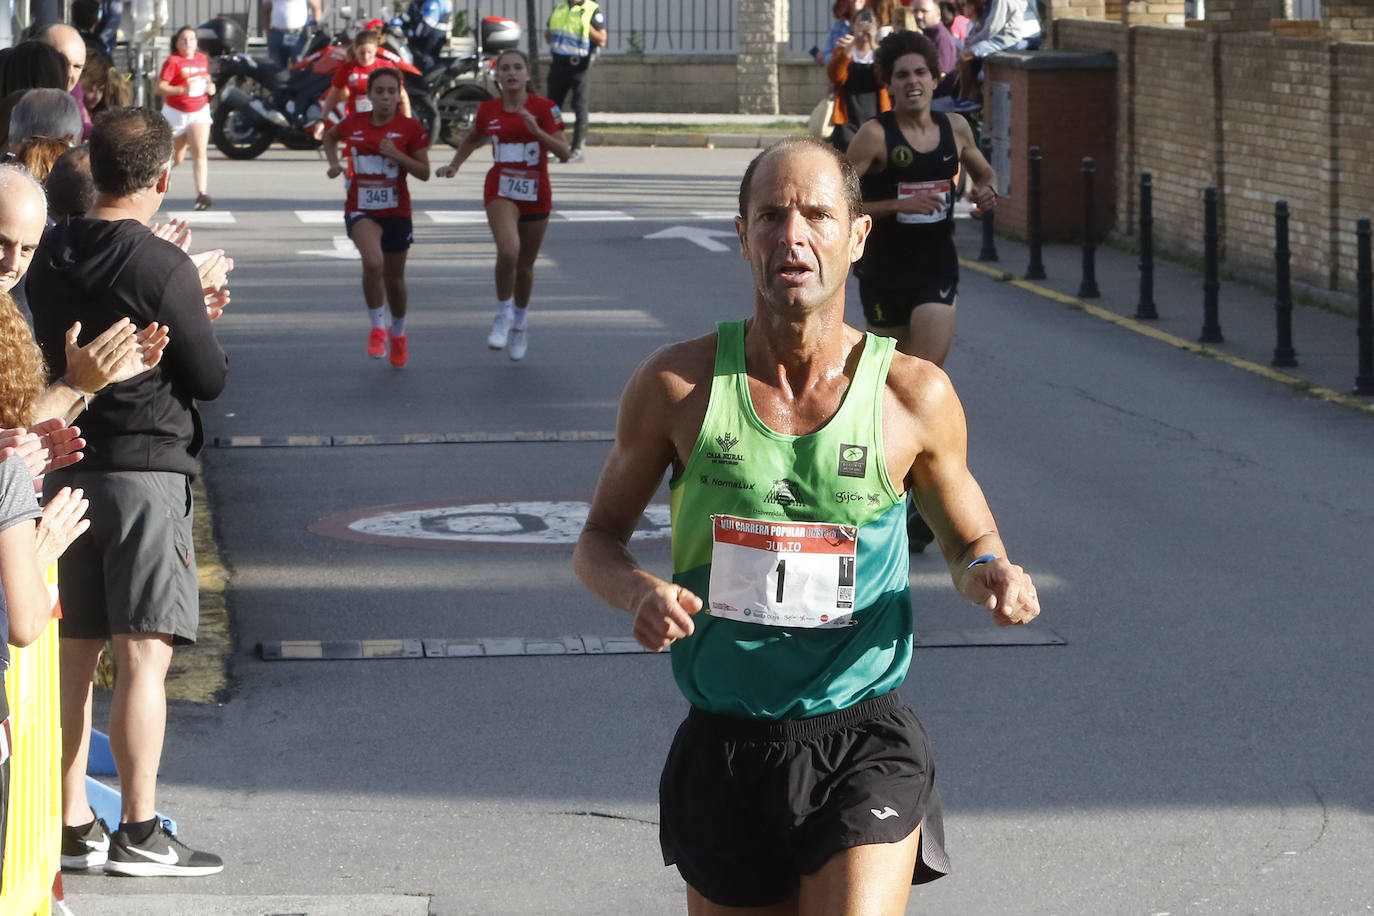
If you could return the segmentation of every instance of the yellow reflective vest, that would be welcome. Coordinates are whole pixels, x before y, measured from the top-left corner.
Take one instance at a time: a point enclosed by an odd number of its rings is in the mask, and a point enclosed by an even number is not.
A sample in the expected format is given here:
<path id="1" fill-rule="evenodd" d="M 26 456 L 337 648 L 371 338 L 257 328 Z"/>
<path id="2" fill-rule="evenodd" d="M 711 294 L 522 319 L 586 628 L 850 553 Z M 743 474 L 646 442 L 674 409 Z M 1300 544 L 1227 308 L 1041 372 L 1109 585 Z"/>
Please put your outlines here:
<path id="1" fill-rule="evenodd" d="M 551 34 L 551 52 L 557 55 L 580 58 L 590 57 L 592 49 L 590 34 L 591 21 L 600 8 L 594 0 L 587 0 L 575 7 L 565 0 L 554 9 L 549 20 L 548 27 Z"/>

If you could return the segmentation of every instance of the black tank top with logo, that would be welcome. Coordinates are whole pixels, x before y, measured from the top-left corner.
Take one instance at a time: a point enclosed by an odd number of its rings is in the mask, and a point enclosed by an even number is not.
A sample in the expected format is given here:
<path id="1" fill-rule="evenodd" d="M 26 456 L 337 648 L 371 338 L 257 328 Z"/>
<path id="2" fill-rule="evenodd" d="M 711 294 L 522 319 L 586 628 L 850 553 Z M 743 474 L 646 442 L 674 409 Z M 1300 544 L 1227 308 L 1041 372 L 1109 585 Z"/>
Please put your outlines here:
<path id="1" fill-rule="evenodd" d="M 898 125 L 895 114 L 889 111 L 878 115 L 877 120 L 884 130 L 887 160 L 883 171 L 866 173 L 861 180 L 864 201 L 889 200 L 911 196 L 921 191 L 931 191 L 944 195 L 945 206 L 935 214 L 895 214 L 875 221 L 857 272 L 876 277 L 887 275 L 901 276 L 914 262 L 914 247 L 949 243 L 953 230 L 954 179 L 959 166 L 957 144 L 947 115 L 933 111 L 930 116 L 939 129 L 939 142 L 933 150 L 924 153 L 914 150 Z"/>

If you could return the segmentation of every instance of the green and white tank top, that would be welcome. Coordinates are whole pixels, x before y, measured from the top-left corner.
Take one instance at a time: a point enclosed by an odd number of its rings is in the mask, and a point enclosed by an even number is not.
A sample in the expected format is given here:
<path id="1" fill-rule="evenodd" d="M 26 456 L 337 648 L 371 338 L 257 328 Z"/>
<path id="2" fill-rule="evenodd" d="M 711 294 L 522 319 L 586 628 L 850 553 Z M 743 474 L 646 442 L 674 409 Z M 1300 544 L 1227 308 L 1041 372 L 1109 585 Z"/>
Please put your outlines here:
<path id="1" fill-rule="evenodd" d="M 803 436 L 782 435 L 766 426 L 753 408 L 746 377 L 743 321 L 718 324 L 718 348 L 708 407 L 697 442 L 671 492 L 673 580 L 700 596 L 706 604 L 694 619 L 695 633 L 671 646 L 674 677 L 687 700 L 703 710 L 744 718 L 789 719 L 830 713 L 891 691 L 903 681 L 913 651 L 905 504 L 887 476 L 882 437 L 882 399 L 894 347 L 893 339 L 866 334 L 855 373 L 838 411 L 821 429 Z"/>

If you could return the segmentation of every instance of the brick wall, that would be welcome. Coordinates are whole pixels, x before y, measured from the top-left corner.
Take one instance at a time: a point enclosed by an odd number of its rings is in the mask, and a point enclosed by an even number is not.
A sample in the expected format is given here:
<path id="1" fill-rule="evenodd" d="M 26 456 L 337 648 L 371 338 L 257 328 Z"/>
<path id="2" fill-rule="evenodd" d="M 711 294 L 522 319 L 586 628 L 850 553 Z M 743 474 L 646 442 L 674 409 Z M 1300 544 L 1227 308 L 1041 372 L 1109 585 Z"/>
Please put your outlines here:
<path id="1" fill-rule="evenodd" d="M 1331 154 L 1331 45 L 1326 41 L 1231 34 L 1221 36 L 1219 75 L 1223 150 L 1226 257 L 1257 264 L 1272 262 L 1274 247 L 1274 206 L 1277 199 L 1289 201 L 1290 250 L 1303 253 L 1292 260 L 1293 278 L 1328 286 L 1335 278 L 1331 246 L 1332 190 L 1336 174 Z"/>
<path id="2" fill-rule="evenodd" d="M 1047 17 L 1050 21 L 1062 19 L 1078 19 L 1101 20 L 1107 18 L 1107 0 L 1048 0 L 1046 5 Z M 1120 7 L 1120 0 L 1115 0 L 1118 11 Z"/>
<path id="3" fill-rule="evenodd" d="M 1122 18 L 1128 25 L 1160 25 L 1183 26 L 1185 21 L 1185 8 L 1183 0 L 1127 0 Z"/>
<path id="4" fill-rule="evenodd" d="M 735 58 L 720 56 L 689 57 L 676 55 L 665 57 L 618 55 L 599 58 L 591 75 L 589 105 L 594 110 L 621 112 L 708 112 L 732 113 L 740 111 L 737 87 L 737 70 Z"/>
<path id="5" fill-rule="evenodd" d="M 1140 171 L 1152 174 L 1155 242 L 1159 247 L 1201 252 L 1203 230 L 1202 191 L 1207 185 L 1219 184 L 1221 168 L 1218 141 L 1216 99 L 1213 71 L 1214 39 L 1199 31 L 1147 27 L 1133 30 L 1133 67 L 1135 76 L 1133 118 L 1134 155 L 1132 184 L 1137 185 Z M 1123 227 L 1134 234 L 1135 225 Z"/>
<path id="6" fill-rule="evenodd" d="M 1324 24 L 1332 39 L 1343 41 L 1358 41 L 1365 42 L 1374 41 L 1374 0 L 1336 2 L 1325 0 L 1323 7 Z"/>
<path id="7" fill-rule="evenodd" d="M 785 114 L 808 114 L 819 101 L 827 95 L 829 85 L 825 70 L 809 59 L 779 61 L 778 69 L 779 91 L 779 111 Z"/>
<path id="8" fill-rule="evenodd" d="M 1138 175 L 1147 170 L 1153 177 L 1156 246 L 1161 249 L 1201 254 L 1203 229 L 1202 190 L 1210 184 L 1219 187 L 1222 255 L 1234 264 L 1266 271 L 1273 269 L 1273 206 L 1279 198 L 1289 202 L 1294 279 L 1349 292 L 1355 288 L 1355 222 L 1374 212 L 1374 45 L 1269 35 L 1151 27 L 1124 28 L 1114 24 L 1066 20 L 1052 24 L 1056 49 L 1115 50 L 1121 61 L 1118 84 L 1117 231 L 1130 236 L 1138 231 Z"/>
<path id="9" fill-rule="evenodd" d="M 1352 291 L 1356 270 L 1355 229 L 1359 217 L 1374 217 L 1374 127 L 1374 45 L 1346 43 L 1333 46 L 1333 129 L 1332 144 L 1336 169 L 1340 177 L 1334 196 L 1333 213 L 1334 257 L 1340 288 Z"/>
<path id="10" fill-rule="evenodd" d="M 1269 32 L 1271 19 L 1282 17 L 1283 12 L 1280 0 L 1206 0 L 1206 28 L 1211 31 L 1224 32 Z"/>

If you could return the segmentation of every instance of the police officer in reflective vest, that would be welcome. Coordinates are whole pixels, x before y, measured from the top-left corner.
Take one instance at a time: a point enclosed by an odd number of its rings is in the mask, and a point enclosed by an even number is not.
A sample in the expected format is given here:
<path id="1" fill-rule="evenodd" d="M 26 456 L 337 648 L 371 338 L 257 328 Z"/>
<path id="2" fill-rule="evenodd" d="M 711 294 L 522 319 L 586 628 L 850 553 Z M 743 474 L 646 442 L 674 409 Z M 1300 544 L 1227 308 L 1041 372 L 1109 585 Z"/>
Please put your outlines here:
<path id="1" fill-rule="evenodd" d="M 545 40 L 549 43 L 552 54 L 552 64 L 549 72 L 547 96 L 561 107 L 570 88 L 575 122 L 570 161 L 579 161 L 583 155 L 582 146 L 588 120 L 587 77 L 592 60 L 598 48 L 605 46 L 607 39 L 605 18 L 596 0 L 563 0 L 552 10 L 545 33 Z"/>

